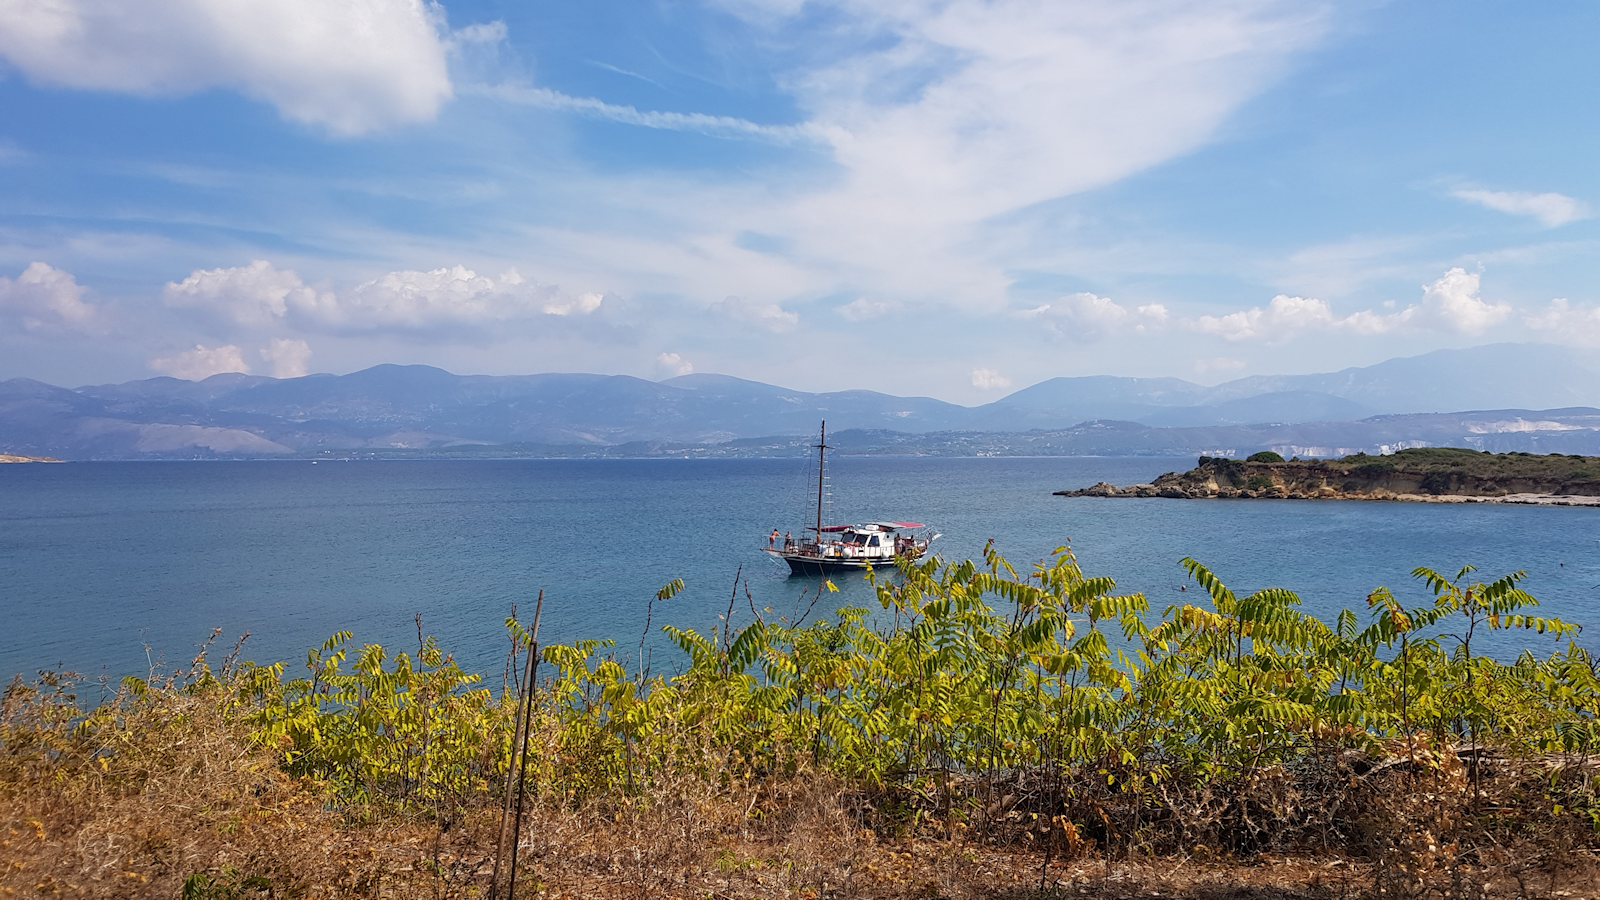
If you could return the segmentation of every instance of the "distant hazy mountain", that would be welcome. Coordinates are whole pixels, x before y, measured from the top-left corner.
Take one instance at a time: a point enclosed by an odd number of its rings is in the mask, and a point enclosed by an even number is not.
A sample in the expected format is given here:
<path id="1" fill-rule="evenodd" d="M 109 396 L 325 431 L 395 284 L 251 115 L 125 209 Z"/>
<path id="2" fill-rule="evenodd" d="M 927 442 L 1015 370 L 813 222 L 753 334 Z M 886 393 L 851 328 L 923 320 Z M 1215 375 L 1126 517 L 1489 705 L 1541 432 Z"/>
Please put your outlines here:
<path id="1" fill-rule="evenodd" d="M 1222 384 L 1210 390 L 1209 402 L 1256 397 L 1269 392 L 1288 391 L 1320 392 L 1355 402 L 1378 413 L 1441 412 L 1466 409 L 1544 409 L 1581 406 L 1600 406 L 1600 360 L 1594 352 L 1550 345 L 1498 344 L 1462 350 L 1444 350 L 1331 373 L 1293 376 L 1254 376 Z"/>
<path id="2" fill-rule="evenodd" d="M 264 455 L 359 449 L 399 450 L 509 444 L 601 448 L 633 443 L 710 445 L 771 436 L 809 436 L 825 418 L 832 433 L 853 430 L 911 435 L 934 433 L 1059 431 L 1088 423 L 1116 422 L 1116 427 L 1094 426 L 1113 443 L 1094 445 L 1104 452 L 1142 452 L 1167 438 L 1132 438 L 1129 426 L 1157 430 L 1352 422 L 1379 413 L 1440 413 L 1465 409 L 1600 406 L 1600 364 L 1565 348 L 1510 344 L 1435 353 L 1327 374 L 1244 378 L 1211 388 L 1172 378 L 1079 377 L 1048 380 L 974 409 L 924 397 L 900 397 L 869 391 L 809 393 L 721 375 L 697 374 L 656 382 L 625 376 L 550 374 L 519 376 L 460 376 L 426 366 L 382 365 L 351 374 L 277 379 L 228 373 L 194 383 L 165 377 L 69 390 L 25 379 L 0 382 L 0 451 L 76 459 Z"/>

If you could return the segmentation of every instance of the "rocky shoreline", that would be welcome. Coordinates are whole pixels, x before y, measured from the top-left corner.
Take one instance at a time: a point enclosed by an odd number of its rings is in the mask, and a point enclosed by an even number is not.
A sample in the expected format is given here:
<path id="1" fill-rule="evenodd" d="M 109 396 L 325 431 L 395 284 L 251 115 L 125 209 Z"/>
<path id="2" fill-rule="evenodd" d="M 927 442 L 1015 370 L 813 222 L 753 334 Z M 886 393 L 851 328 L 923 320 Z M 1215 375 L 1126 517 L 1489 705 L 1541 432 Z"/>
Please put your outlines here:
<path id="1" fill-rule="evenodd" d="M 1283 460 L 1275 454 L 1258 454 L 1248 460 L 1201 457 L 1196 468 L 1183 473 L 1168 472 L 1150 483 L 1119 487 L 1103 482 L 1084 489 L 1056 491 L 1057 496 L 1139 498 L 1220 499 L 1370 500 L 1600 507 L 1600 458 L 1558 455 L 1490 454 L 1467 450 L 1432 448 L 1379 457 L 1360 454 L 1336 460 Z"/>

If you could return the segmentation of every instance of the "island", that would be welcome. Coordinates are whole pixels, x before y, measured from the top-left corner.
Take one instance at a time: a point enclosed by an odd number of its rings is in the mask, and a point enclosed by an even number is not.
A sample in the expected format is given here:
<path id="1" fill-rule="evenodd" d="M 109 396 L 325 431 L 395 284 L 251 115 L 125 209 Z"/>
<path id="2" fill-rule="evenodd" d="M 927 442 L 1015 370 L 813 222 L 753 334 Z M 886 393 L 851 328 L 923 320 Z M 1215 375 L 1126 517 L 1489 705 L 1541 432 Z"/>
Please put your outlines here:
<path id="1" fill-rule="evenodd" d="M 0 453 L 0 463 L 54 462 L 60 462 L 63 461 L 52 457 L 41 457 L 2 453 Z"/>
<path id="2" fill-rule="evenodd" d="M 1418 448 L 1380 456 L 1361 453 L 1336 459 L 1285 459 L 1268 450 L 1243 459 L 1201 456 L 1196 467 L 1184 473 L 1168 472 L 1150 483 L 1119 487 L 1103 482 L 1083 489 L 1056 491 L 1057 496 L 1201 499 L 1393 500 L 1435 502 L 1479 502 L 1600 507 L 1600 457 L 1512 452 L 1497 454 L 1461 448 Z"/>

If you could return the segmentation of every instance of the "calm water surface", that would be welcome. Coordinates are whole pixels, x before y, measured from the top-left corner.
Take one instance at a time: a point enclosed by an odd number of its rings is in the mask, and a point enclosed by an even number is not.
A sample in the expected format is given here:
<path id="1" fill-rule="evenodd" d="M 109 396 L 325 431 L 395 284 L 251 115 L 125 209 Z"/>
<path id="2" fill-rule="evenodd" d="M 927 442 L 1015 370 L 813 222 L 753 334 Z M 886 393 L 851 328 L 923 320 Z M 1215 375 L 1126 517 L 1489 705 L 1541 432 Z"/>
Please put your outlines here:
<path id="1" fill-rule="evenodd" d="M 502 621 L 514 603 L 529 615 L 538 589 L 547 590 L 543 638 L 612 637 L 627 651 L 639 644 L 646 604 L 660 585 L 679 576 L 686 591 L 655 610 L 655 621 L 710 629 L 727 607 L 736 571 L 742 566 L 751 596 L 739 595 L 735 625 L 753 604 L 787 613 L 816 580 L 795 578 L 757 549 L 773 526 L 798 533 L 808 516 L 809 464 L 803 460 L 514 461 L 96 463 L 0 466 L 0 674 L 63 666 L 88 674 L 143 674 L 153 660 L 184 661 L 216 626 L 227 643 L 248 630 L 247 658 L 297 660 L 334 630 L 352 629 L 357 641 L 414 647 L 414 616 L 469 668 L 499 674 L 506 643 Z M 1425 596 L 1408 572 L 1420 564 L 1448 570 L 1473 562 L 1487 577 L 1522 568 L 1546 612 L 1594 625 L 1579 642 L 1600 647 L 1600 510 L 1501 506 L 1274 501 L 1176 501 L 1053 497 L 1050 491 L 1106 481 L 1125 485 L 1193 465 L 1193 459 L 841 459 L 829 464 L 836 520 L 909 519 L 933 524 L 945 535 L 933 546 L 948 559 L 976 555 L 990 537 L 1020 570 L 1069 539 L 1088 573 L 1114 575 L 1122 589 L 1146 591 L 1156 608 L 1189 598 L 1177 560 L 1194 555 L 1239 592 L 1277 585 L 1299 591 L 1308 610 L 1326 619 L 1386 584 L 1416 604 Z M 842 577 L 826 605 L 869 604 L 872 595 L 856 578 Z M 1550 640 L 1519 637 L 1496 648 L 1551 650 Z"/>

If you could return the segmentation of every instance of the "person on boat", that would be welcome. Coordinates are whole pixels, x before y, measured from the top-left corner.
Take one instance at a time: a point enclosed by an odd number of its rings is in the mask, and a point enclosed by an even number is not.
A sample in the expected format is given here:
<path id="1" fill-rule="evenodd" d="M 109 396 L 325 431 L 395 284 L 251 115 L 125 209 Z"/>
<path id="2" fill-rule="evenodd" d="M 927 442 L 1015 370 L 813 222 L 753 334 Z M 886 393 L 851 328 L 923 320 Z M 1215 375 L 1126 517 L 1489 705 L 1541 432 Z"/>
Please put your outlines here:
<path id="1" fill-rule="evenodd" d="M 776 541 L 779 536 L 779 532 L 775 527 L 769 536 L 769 549 L 774 548 Z"/>
<path id="2" fill-rule="evenodd" d="M 793 548 L 793 541 L 789 532 L 787 531 L 783 535 L 784 540 L 785 550 L 790 552 Z"/>

